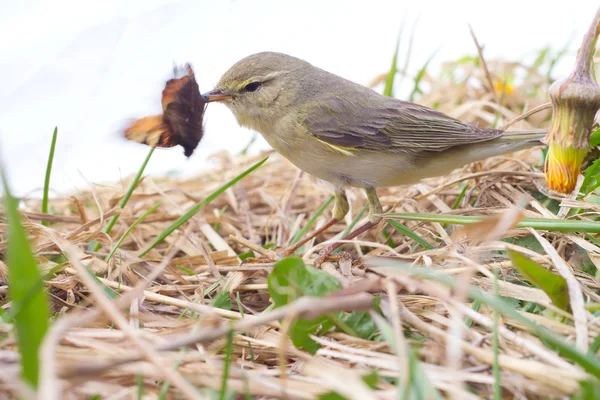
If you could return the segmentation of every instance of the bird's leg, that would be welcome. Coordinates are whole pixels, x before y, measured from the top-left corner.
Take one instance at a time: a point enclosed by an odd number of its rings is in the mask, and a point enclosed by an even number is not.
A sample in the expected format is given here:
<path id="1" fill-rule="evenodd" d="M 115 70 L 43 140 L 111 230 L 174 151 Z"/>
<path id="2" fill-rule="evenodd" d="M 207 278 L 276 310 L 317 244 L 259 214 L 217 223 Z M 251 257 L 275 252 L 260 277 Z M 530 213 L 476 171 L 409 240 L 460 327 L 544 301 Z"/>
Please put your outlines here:
<path id="1" fill-rule="evenodd" d="M 382 217 L 376 214 L 383 214 L 383 209 L 376 191 L 373 187 L 365 188 L 365 192 L 367 196 L 367 200 L 369 207 L 369 222 L 375 224 L 379 223 L 382 219 Z"/>
<path id="2" fill-rule="evenodd" d="M 295 251 L 311 240 L 327 230 L 336 223 L 343 219 L 349 210 L 349 205 L 345 191 L 342 188 L 336 189 L 333 213 L 333 218 L 320 228 L 318 229 L 312 234 L 284 250 L 281 255 L 284 257 L 294 254 Z"/>
<path id="3" fill-rule="evenodd" d="M 367 196 L 367 200 L 369 207 L 369 221 L 356 229 L 341 239 L 342 240 L 350 240 L 369 230 L 378 224 L 382 219 L 382 217 L 375 214 L 382 214 L 383 210 L 375 189 L 376 188 L 370 187 L 365 189 L 365 192 Z M 340 242 L 335 242 L 321 250 L 318 256 L 315 260 L 314 264 L 316 268 L 319 268 L 322 263 L 339 247 L 344 244 Z"/>

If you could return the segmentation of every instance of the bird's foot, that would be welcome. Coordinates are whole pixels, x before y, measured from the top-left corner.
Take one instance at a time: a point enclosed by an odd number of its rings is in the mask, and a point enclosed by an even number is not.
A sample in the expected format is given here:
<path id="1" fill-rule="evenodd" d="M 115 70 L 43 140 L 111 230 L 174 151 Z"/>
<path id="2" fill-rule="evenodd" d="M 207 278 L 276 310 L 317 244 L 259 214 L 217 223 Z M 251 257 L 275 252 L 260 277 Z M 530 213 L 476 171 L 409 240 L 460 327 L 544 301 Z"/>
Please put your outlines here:
<path id="1" fill-rule="evenodd" d="M 324 248 L 326 249 L 321 250 L 316 258 L 313 263 L 315 268 L 320 269 L 322 264 L 327 261 L 341 262 L 344 261 L 350 261 L 353 266 L 360 266 L 361 262 L 360 258 L 355 257 L 353 254 L 345 251 L 341 251 L 337 253 L 332 253 L 335 249 L 328 251 L 328 248 Z"/>

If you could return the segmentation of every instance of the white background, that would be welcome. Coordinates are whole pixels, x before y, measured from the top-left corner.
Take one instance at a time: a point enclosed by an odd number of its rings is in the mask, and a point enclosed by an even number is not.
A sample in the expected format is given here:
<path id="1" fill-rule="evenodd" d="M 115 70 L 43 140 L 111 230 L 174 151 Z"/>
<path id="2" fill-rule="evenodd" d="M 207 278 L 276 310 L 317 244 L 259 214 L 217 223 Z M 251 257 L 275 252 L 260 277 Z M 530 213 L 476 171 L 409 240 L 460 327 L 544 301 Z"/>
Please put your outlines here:
<path id="1" fill-rule="evenodd" d="M 389 68 L 399 28 L 405 23 L 401 54 L 406 54 L 409 33 L 416 21 L 415 36 L 409 70 L 416 71 L 435 51 L 440 49 L 430 65 L 434 69 L 442 63 L 476 51 L 467 26 L 471 24 L 488 58 L 498 57 L 515 61 L 533 58 L 538 50 L 547 45 L 559 50 L 572 38 L 569 53 L 557 67 L 554 78 L 562 78 L 570 71 L 578 45 L 600 3 L 591 0 L 563 1 L 420 1 L 346 0 L 342 1 L 238 0 L 158 0 L 120 1 L 32 0 L 14 1 L 0 0 L 0 152 L 15 193 L 38 196 L 42 187 L 52 131 L 58 125 L 59 134 L 52 179 L 54 194 L 89 187 L 87 182 L 116 183 L 121 177 L 135 172 L 147 153 L 148 147 L 125 141 L 119 131 L 127 120 L 160 112 L 160 93 L 175 64 L 189 62 L 193 65 L 201 91 L 210 90 L 224 71 L 240 58 L 259 51 L 280 51 L 305 59 L 313 64 L 347 78 L 364 84 Z M 205 137 L 189 161 L 180 147 L 155 152 L 146 172 L 157 176 L 174 171 L 187 175 L 197 173 L 207 166 L 206 156 L 219 150 L 240 151 L 250 140 L 252 133 L 238 127 L 232 115 L 222 105 L 211 105 L 207 111 Z M 269 148 L 261 139 L 252 149 Z"/>

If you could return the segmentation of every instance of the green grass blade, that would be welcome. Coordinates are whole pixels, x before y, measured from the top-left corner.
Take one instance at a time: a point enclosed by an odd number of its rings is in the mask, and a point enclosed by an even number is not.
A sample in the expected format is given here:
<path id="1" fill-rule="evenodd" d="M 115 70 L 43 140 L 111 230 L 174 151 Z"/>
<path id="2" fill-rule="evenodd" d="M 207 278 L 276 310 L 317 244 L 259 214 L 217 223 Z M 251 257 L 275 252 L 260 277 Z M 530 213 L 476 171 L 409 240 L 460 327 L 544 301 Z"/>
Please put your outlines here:
<path id="1" fill-rule="evenodd" d="M 48 201 L 50 180 L 53 161 L 54 156 L 57 137 L 57 127 L 55 127 L 52 138 L 48 160 L 47 165 L 43 193 L 41 213 L 48 214 Z M 48 226 L 48 222 L 43 220 L 41 225 Z"/>
<path id="2" fill-rule="evenodd" d="M 438 391 L 433 385 L 423 368 L 415 353 L 410 346 L 405 345 L 405 353 L 408 358 L 409 366 L 408 377 L 398 377 L 398 385 L 399 393 L 403 393 L 398 398 L 405 399 L 424 399 L 441 400 L 442 397 Z M 400 343 L 396 343 L 395 337 L 391 324 L 385 319 L 377 313 L 370 313 L 380 331 L 383 338 L 393 350 L 397 352 Z"/>
<path id="3" fill-rule="evenodd" d="M 476 300 L 472 302 L 472 307 L 471 307 L 473 310 L 478 312 L 481 306 L 481 302 L 477 300 Z M 473 322 L 475 322 L 469 317 L 468 317 L 465 319 L 465 323 L 468 328 L 470 328 L 473 326 Z"/>
<path id="4" fill-rule="evenodd" d="M 453 210 L 457 209 L 458 205 L 459 206 L 466 194 L 466 192 L 469 187 L 469 185 L 467 184 L 463 185 L 463 186 L 459 195 L 453 204 L 452 207 Z"/>
<path id="5" fill-rule="evenodd" d="M 267 161 L 268 157 L 267 156 L 219 188 L 214 192 L 196 204 L 187 212 L 176 220 L 168 227 L 159 234 L 157 238 L 142 250 L 138 256 L 142 257 L 163 241 L 174 231 L 191 218 L 202 208 L 207 205 L 233 185 L 255 170 Z"/>
<path id="6" fill-rule="evenodd" d="M 568 310 L 570 301 L 566 280 L 560 275 L 554 273 L 546 269 L 521 253 L 508 249 L 507 251 L 512 264 L 527 281 L 545 292 L 555 306 L 563 310 Z"/>
<path id="7" fill-rule="evenodd" d="M 573 39 L 572 35 L 567 41 L 564 46 L 561 50 L 557 52 L 556 56 L 555 56 L 549 60 L 548 66 L 548 70 L 546 76 L 548 82 L 552 82 L 552 73 L 557 63 L 568 53 L 571 46 L 571 43 Z"/>
<path id="8" fill-rule="evenodd" d="M 466 194 L 466 192 L 469 186 L 468 184 L 464 184 L 459 195 L 453 204 L 452 207 L 453 210 L 457 209 L 460 204 L 464 198 Z M 445 229 L 447 228 L 447 224 L 442 224 L 442 228 Z"/>
<path id="9" fill-rule="evenodd" d="M 253 400 L 253 398 L 250 392 L 249 386 L 248 379 L 247 375 L 244 373 L 242 374 L 244 393 L 244 400 Z M 251 346 L 249 342 L 250 348 L 251 350 Z"/>
<path id="10" fill-rule="evenodd" d="M 412 239 L 415 241 L 427 250 L 433 249 L 433 246 L 429 244 L 426 240 L 406 226 L 394 220 L 390 220 L 386 221 L 392 226 L 399 232 Z"/>
<path id="11" fill-rule="evenodd" d="M 240 294 L 239 290 L 236 294 L 236 301 L 238 309 L 239 314 L 240 312 L 241 319 L 243 319 L 245 317 L 244 313 L 244 309 L 242 305 L 240 295 Z"/>
<path id="12" fill-rule="evenodd" d="M 353 229 L 358 222 L 362 217 L 366 211 L 368 207 L 368 204 L 365 204 L 353 219 L 350 224 L 344 231 L 342 235 L 342 237 L 347 236 Z"/>
<path id="13" fill-rule="evenodd" d="M 600 334 L 597 334 L 591 346 L 590 347 L 588 352 L 593 355 L 595 355 L 600 349 Z"/>
<path id="14" fill-rule="evenodd" d="M 166 400 L 170 386 L 170 382 L 169 380 L 165 380 L 163 384 L 159 393 L 159 400 Z M 178 369 L 182 361 L 182 358 L 185 354 L 185 349 L 181 348 L 179 352 L 178 356 L 172 369 L 175 371 Z"/>
<path id="15" fill-rule="evenodd" d="M 532 69 L 537 71 L 544 63 L 546 60 L 550 52 L 550 46 L 546 46 L 544 47 L 538 51 L 538 54 L 532 65 Z"/>
<path id="16" fill-rule="evenodd" d="M 5 212 L 8 224 L 7 231 L 7 239 L 6 262 L 9 274 L 9 292 L 14 307 L 20 308 L 19 312 L 15 313 L 14 317 L 17 334 L 18 349 L 21 356 L 22 377 L 30 384 L 37 388 L 39 373 L 39 350 L 49 325 L 49 303 L 43 285 L 39 284 L 43 279 L 36 262 L 18 211 L 18 202 L 12 195 L 5 175 L 5 171 L 0 165 L 0 172 L 3 184 Z"/>
<path id="17" fill-rule="evenodd" d="M 227 343 L 225 351 L 225 357 L 224 362 L 223 373 L 219 395 L 219 400 L 223 400 L 226 398 L 228 378 L 229 374 L 229 370 L 231 365 L 231 361 L 233 349 L 233 329 L 230 329 L 228 333 L 227 339 Z"/>
<path id="18" fill-rule="evenodd" d="M 495 400 L 502 400 L 502 393 L 501 376 L 499 360 L 499 335 L 498 331 L 499 323 L 499 314 L 497 310 L 494 310 L 493 315 L 493 362 L 493 373 L 494 381 L 493 385 L 494 397 Z M 493 291 L 494 298 L 498 299 L 498 272 L 497 268 L 494 268 Z"/>
<path id="19" fill-rule="evenodd" d="M 292 245 L 296 243 L 305 236 L 307 232 L 314 224 L 318 217 L 322 215 L 323 213 L 329 206 L 333 201 L 335 197 L 331 196 L 314 214 L 304 226 L 302 229 L 297 232 L 288 245 Z"/>
<path id="20" fill-rule="evenodd" d="M 159 202 L 147 211 L 141 216 L 128 228 L 117 242 L 111 251 L 105 259 L 106 263 L 110 260 L 123 241 L 134 228 L 140 223 L 148 216 L 156 210 L 163 203 Z"/>
<path id="21" fill-rule="evenodd" d="M 439 49 L 432 53 L 432 54 L 426 61 L 415 77 L 414 82 L 414 86 L 412 91 L 409 97 L 409 101 L 414 101 L 416 95 L 418 94 L 422 94 L 423 93 L 420 88 L 420 83 L 424 76 L 426 71 L 429 64 L 435 56 L 438 53 Z"/>
<path id="22" fill-rule="evenodd" d="M 392 61 L 392 64 L 386 78 L 385 85 L 383 93 L 384 96 L 393 97 L 393 87 L 396 75 L 398 71 L 397 66 L 400 43 L 402 28 L 401 29 L 396 40 L 395 50 Z"/>
<path id="23" fill-rule="evenodd" d="M 531 228 L 539 230 L 545 230 L 563 232 L 577 232 L 600 233 L 600 223 L 587 221 L 575 220 L 565 220 L 546 218 L 525 218 L 517 224 L 517 228 Z M 406 213 L 390 213 L 381 215 L 388 219 L 443 223 L 459 225 L 467 225 L 482 221 L 484 217 L 434 214 Z"/>
<path id="24" fill-rule="evenodd" d="M 136 375 L 137 399 L 138 400 L 143 400 L 144 396 L 143 397 L 144 391 L 144 383 L 143 374 L 141 373 L 136 374 Z"/>
<path id="25" fill-rule="evenodd" d="M 348 235 L 353 229 L 358 222 L 362 217 L 366 211 L 369 204 L 365 204 L 358 213 L 353 219 L 348 227 L 344 230 L 342 235 L 340 237 L 344 237 Z M 338 247 L 333 253 L 334 254 L 339 253 L 342 251 L 342 247 Z"/>
<path id="26" fill-rule="evenodd" d="M 137 173 L 135 177 L 131 183 L 125 195 L 122 199 L 119 206 L 122 210 L 126 205 L 138 184 L 149 161 L 155 149 L 156 148 L 152 147 L 149 152 Z M 107 234 L 110 234 L 120 215 L 114 215 L 109 221 L 102 231 Z M 100 248 L 101 244 L 97 242 L 91 242 L 88 247 L 88 251 L 96 251 Z"/>
<path id="27" fill-rule="evenodd" d="M 600 359 L 589 353 L 583 353 L 555 333 L 524 316 L 517 312 L 511 304 L 500 298 L 497 298 L 485 292 L 471 286 L 467 289 L 469 297 L 487 305 L 493 310 L 495 310 L 521 323 L 531 329 L 544 344 L 549 348 L 560 353 L 563 357 L 572 361 L 581 366 L 584 370 L 600 379 Z M 404 274 L 432 280 L 439 282 L 448 287 L 454 289 L 458 288 L 458 281 L 453 277 L 441 274 L 437 272 L 402 261 L 389 259 L 373 258 L 366 265 L 374 271 L 378 271 L 377 267 L 393 267 L 394 273 L 402 272 Z M 385 275 L 390 274 L 380 270 Z"/>

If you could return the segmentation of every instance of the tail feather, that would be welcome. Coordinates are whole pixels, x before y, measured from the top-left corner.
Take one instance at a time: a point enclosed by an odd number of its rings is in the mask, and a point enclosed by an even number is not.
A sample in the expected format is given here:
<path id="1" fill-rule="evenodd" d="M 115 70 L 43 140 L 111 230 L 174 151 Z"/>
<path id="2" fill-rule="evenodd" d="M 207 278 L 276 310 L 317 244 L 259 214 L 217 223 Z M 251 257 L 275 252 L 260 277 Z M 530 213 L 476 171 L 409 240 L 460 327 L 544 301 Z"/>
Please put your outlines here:
<path id="1" fill-rule="evenodd" d="M 505 131 L 502 135 L 497 138 L 487 142 L 474 144 L 468 146 L 468 150 L 463 157 L 470 160 L 469 162 L 480 160 L 490 157 L 511 153 L 526 149 L 544 145 L 542 141 L 546 134 L 545 130 L 525 130 L 521 131 Z"/>
<path id="2" fill-rule="evenodd" d="M 538 142 L 542 144 L 541 140 L 546 136 L 547 132 L 546 130 L 539 129 L 537 130 L 507 131 L 504 132 L 501 136 L 496 139 L 499 142 L 507 143 L 522 142 Z"/>

